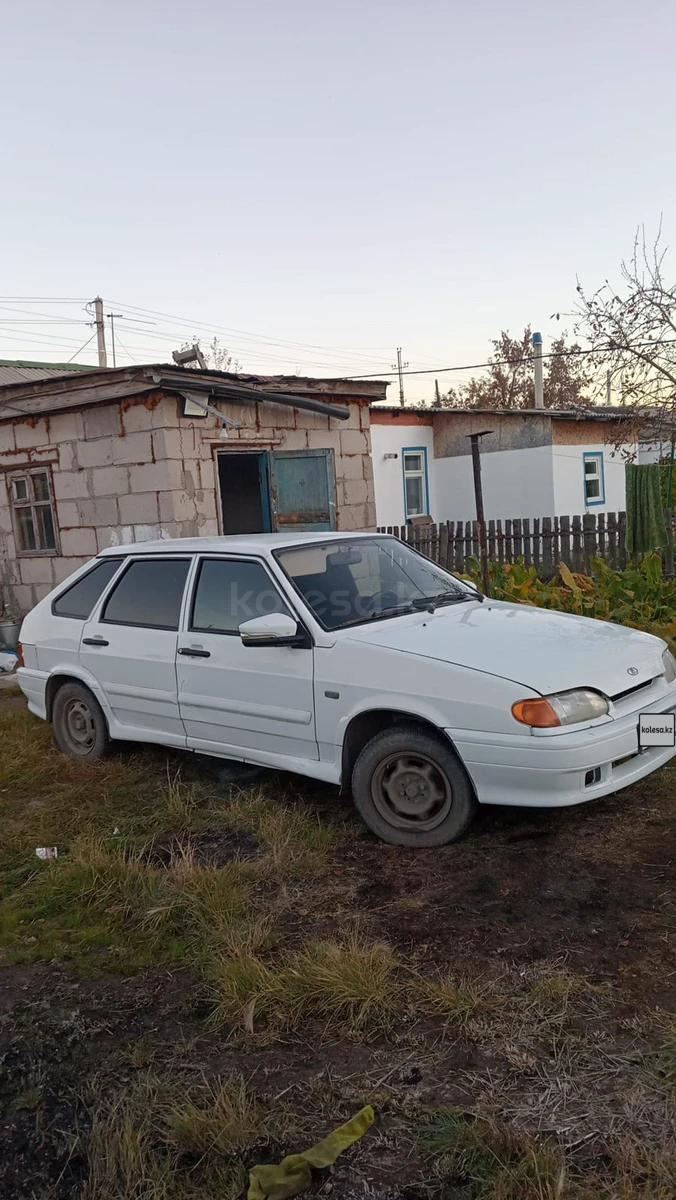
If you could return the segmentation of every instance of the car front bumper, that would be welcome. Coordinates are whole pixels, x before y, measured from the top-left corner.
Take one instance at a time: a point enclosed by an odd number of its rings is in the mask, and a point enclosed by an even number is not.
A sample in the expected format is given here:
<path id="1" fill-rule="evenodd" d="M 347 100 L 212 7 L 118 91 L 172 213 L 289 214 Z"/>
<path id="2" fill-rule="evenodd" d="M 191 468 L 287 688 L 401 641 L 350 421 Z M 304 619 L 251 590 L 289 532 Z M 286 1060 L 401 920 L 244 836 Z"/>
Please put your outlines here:
<path id="1" fill-rule="evenodd" d="M 611 794 L 640 780 L 666 764 L 676 755 L 676 747 L 657 746 L 640 749 L 638 743 L 638 712 L 664 713 L 676 711 L 676 689 L 670 689 L 668 694 L 631 712 L 585 729 L 547 736 L 527 735 L 490 735 L 461 730 L 446 730 L 470 776 L 480 803 L 532 807 L 562 807 L 586 802 Z"/>

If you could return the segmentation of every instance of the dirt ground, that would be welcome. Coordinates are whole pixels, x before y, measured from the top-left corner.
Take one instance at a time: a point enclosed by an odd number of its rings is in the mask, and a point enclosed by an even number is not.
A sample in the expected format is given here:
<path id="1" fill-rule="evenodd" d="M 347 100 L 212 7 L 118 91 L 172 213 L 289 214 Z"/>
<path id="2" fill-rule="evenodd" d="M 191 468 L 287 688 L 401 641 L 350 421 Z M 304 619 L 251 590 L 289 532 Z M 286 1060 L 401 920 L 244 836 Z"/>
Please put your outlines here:
<path id="1" fill-rule="evenodd" d="M 440 850 L 416 852 L 385 846 L 365 833 L 333 790 L 304 780 L 263 777 L 283 805 L 301 804 L 321 822 L 340 822 L 340 832 L 319 873 L 307 879 L 297 872 L 257 885 L 257 904 L 267 903 L 277 922 L 277 942 L 289 952 L 311 940 L 339 939 L 349 931 L 391 949 L 403 971 L 434 981 L 453 973 L 453 1004 L 402 1009 L 399 1017 L 362 1035 L 317 1016 L 266 1041 L 212 1029 L 208 997 L 182 962 L 149 964 L 135 973 L 109 971 L 104 950 L 94 950 L 84 965 L 56 952 L 37 961 L 14 961 L 11 944 L 0 951 L 0 1197 L 4 1200 L 154 1200 L 164 1193 L 147 1183 L 93 1186 L 88 1144 L 92 1123 L 91 1082 L 99 1094 L 131 1087 L 148 1070 L 191 1081 L 241 1075 L 271 1104 L 295 1112 L 299 1137 L 327 1131 L 369 1100 L 377 1110 L 377 1128 L 314 1185 L 316 1194 L 342 1198 L 427 1198 L 598 1196 L 660 1200 L 676 1193 L 673 1157 L 660 1158 L 673 1121 L 675 972 L 673 886 L 676 771 L 672 768 L 615 797 L 574 809 L 545 811 L 484 809 L 464 842 Z M 500 1191 L 497 1183 L 476 1183 L 476 1168 L 428 1156 L 418 1133 L 441 1114 L 482 1115 L 535 1139 L 552 1138 L 573 1164 L 577 1191 L 564 1182 Z M 201 860 L 220 868 L 236 855 L 256 867 L 261 850 L 257 833 L 220 834 L 216 826 L 201 833 L 196 845 Z M 242 1149 L 245 1167 L 303 1148 L 281 1128 Z M 150 864 L 157 868 L 172 857 L 173 832 L 153 841 Z M 619 1152 L 640 1165 L 606 1178 L 607 1163 Z M 217 1195 L 206 1185 L 165 1194 L 204 1198 Z M 22 710 L 20 697 L 0 695 L 0 710 Z M 30 942 L 31 929 L 23 923 L 20 936 Z M 11 878 L 5 897 L 15 903 Z"/>

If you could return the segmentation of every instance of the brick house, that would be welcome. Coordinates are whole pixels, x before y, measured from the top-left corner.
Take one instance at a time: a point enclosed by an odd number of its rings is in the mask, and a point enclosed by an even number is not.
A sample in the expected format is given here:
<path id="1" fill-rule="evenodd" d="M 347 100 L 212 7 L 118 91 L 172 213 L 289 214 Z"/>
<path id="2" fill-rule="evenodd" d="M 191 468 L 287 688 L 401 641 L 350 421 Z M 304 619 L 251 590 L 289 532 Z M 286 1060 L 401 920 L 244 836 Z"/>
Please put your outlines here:
<path id="1" fill-rule="evenodd" d="M 86 370 L 40 364 L 0 364 L 0 585 L 5 602 L 21 614 L 87 559 L 106 546 L 157 538 L 290 529 L 368 530 L 376 525 L 373 473 L 370 452 L 370 403 L 385 399 L 385 382 L 238 375 L 161 365 Z"/>

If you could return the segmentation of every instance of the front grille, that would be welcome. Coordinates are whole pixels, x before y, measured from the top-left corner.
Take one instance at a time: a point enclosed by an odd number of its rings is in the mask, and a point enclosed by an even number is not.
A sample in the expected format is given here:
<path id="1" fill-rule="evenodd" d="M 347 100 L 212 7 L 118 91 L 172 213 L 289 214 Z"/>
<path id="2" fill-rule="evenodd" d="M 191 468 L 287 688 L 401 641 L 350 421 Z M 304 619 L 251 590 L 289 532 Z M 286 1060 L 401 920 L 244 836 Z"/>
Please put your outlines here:
<path id="1" fill-rule="evenodd" d="M 662 676 L 657 676 L 613 695 L 609 698 L 613 701 L 617 701 L 650 687 Z"/>
<path id="2" fill-rule="evenodd" d="M 612 762 L 612 768 L 614 769 L 640 756 L 642 752 L 639 749 L 639 751 L 626 755 Z"/>

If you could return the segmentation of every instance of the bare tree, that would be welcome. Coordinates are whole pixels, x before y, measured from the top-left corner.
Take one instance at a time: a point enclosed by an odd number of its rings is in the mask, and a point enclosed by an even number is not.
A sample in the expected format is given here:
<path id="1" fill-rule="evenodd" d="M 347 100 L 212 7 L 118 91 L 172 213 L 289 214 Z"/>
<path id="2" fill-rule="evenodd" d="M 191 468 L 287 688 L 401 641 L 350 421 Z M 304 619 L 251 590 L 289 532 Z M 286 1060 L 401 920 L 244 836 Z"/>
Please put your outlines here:
<path id="1" fill-rule="evenodd" d="M 527 325 L 520 338 L 514 338 L 505 330 L 492 342 L 494 351 L 485 374 L 474 377 L 457 389 L 451 389 L 441 401 L 443 406 L 465 408 L 492 408 L 506 410 L 529 408 L 534 407 L 534 384 L 532 358 L 531 328 Z M 553 343 L 545 360 L 544 403 L 546 408 L 561 409 L 579 407 L 584 404 L 584 393 L 590 382 L 585 360 L 577 344 L 568 345 L 564 332 Z"/>
<path id="2" fill-rule="evenodd" d="M 579 281 L 575 331 L 588 342 L 594 367 L 597 394 L 604 394 L 608 377 L 620 393 L 620 403 L 635 409 L 650 425 L 657 441 L 673 424 L 676 411 L 676 283 L 667 281 L 665 265 L 668 248 L 663 244 L 661 223 L 652 245 L 647 241 L 644 227 L 637 231 L 631 257 L 621 263 L 620 282 L 616 288 L 608 279 L 595 292 L 588 292 Z"/>

